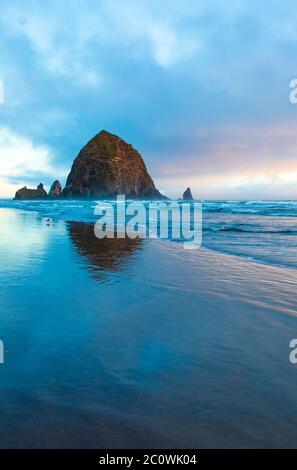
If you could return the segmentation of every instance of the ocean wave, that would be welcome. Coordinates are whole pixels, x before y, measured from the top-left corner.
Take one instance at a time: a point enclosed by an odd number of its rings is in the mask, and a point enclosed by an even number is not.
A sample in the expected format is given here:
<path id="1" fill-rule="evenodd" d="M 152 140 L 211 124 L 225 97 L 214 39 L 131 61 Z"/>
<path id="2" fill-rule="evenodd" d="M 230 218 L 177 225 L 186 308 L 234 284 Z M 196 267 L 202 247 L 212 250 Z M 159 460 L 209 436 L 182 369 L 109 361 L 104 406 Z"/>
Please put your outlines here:
<path id="1" fill-rule="evenodd" d="M 254 228 L 232 227 L 227 227 L 223 226 L 218 229 L 219 231 L 228 232 L 240 232 L 266 234 L 290 234 L 297 235 L 297 228 L 293 229 L 287 229 L 289 228 L 283 229 L 270 229 Z"/>

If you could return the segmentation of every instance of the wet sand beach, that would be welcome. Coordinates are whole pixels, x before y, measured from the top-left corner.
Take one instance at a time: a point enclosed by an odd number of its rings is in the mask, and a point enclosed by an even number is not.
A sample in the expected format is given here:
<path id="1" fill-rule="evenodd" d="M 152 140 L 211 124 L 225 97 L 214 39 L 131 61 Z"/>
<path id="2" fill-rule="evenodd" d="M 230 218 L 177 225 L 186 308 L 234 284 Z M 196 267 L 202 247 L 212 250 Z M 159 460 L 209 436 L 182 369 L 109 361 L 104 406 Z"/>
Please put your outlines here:
<path id="1" fill-rule="evenodd" d="M 47 227 L 45 217 L 35 212 L 0 208 L 0 336 L 5 346 L 5 363 L 0 365 L 0 447 L 31 448 L 162 448 L 166 447 L 221 448 L 295 447 L 297 418 L 297 367 L 289 362 L 289 341 L 297 336 L 297 270 L 258 263 L 204 248 L 192 251 L 184 250 L 182 244 L 155 240 L 98 240 L 92 237 L 93 225 L 56 219 Z"/>

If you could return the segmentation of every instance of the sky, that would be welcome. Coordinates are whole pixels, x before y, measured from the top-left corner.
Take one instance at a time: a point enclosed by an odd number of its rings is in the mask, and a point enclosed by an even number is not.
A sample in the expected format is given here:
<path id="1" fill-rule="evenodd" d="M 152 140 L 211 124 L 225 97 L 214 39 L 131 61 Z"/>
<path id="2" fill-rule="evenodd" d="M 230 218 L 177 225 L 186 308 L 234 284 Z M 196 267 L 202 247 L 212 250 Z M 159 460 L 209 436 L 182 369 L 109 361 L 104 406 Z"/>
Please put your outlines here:
<path id="1" fill-rule="evenodd" d="M 3 83 L 4 101 L 0 106 L 0 197 L 12 197 L 17 188 L 25 185 L 35 187 L 41 180 L 47 188 L 57 177 L 64 185 L 73 160 L 83 146 L 102 129 L 118 135 L 131 144 L 141 153 L 158 189 L 170 197 L 179 197 L 188 185 L 197 199 L 297 199 L 297 105 L 290 102 L 290 81 L 297 77 L 297 9 L 294 0 L 227 0 L 103 0 L 15 0 L 11 2 L 0 0 L 0 79 Z"/>

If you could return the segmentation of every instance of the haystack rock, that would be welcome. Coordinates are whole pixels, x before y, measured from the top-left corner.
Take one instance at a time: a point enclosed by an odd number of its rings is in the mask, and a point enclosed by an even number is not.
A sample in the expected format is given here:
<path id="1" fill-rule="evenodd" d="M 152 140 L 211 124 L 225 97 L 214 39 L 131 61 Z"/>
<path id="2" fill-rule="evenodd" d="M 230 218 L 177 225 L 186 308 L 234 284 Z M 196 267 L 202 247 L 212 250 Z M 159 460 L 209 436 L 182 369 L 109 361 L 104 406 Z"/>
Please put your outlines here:
<path id="1" fill-rule="evenodd" d="M 190 188 L 189 186 L 183 194 L 183 200 L 193 200 L 193 198 L 192 193 Z"/>
<path id="2" fill-rule="evenodd" d="M 17 191 L 14 199 L 19 200 L 25 200 L 46 199 L 48 196 L 46 191 L 45 191 L 42 183 L 40 183 L 37 187 L 37 189 L 30 189 L 25 186 Z"/>
<path id="3" fill-rule="evenodd" d="M 165 197 L 160 194 L 148 172 L 141 156 L 134 148 L 119 137 L 103 130 L 88 142 L 82 149 L 74 161 L 63 192 L 63 196 L 69 198 L 90 198 L 94 197 L 103 198 L 113 198 L 120 194 L 124 194 L 127 198 L 164 199 Z"/>
<path id="4" fill-rule="evenodd" d="M 51 198 L 57 198 L 61 197 L 62 193 L 62 188 L 60 183 L 57 179 L 52 185 L 49 192 L 48 196 Z"/>

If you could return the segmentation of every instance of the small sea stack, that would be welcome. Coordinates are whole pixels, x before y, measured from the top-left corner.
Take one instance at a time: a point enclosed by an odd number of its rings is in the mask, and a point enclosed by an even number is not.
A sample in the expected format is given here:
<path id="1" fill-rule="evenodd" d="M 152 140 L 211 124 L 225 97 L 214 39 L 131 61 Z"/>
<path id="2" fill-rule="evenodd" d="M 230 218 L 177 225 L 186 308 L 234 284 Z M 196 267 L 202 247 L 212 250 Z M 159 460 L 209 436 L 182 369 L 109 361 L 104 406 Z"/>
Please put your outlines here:
<path id="1" fill-rule="evenodd" d="M 42 183 L 40 183 L 37 187 L 36 189 L 32 189 L 28 188 L 25 186 L 17 191 L 15 195 L 15 200 L 32 200 L 45 199 L 48 197 L 47 193 L 44 188 Z"/>
<path id="2" fill-rule="evenodd" d="M 48 193 L 49 198 L 54 199 L 60 198 L 62 195 L 62 187 L 59 181 L 57 180 L 55 180 L 50 189 L 49 194 Z"/>
<path id="3" fill-rule="evenodd" d="M 192 193 L 190 188 L 189 186 L 183 194 L 183 200 L 187 200 L 187 201 L 191 200 L 192 202 L 193 198 Z"/>

